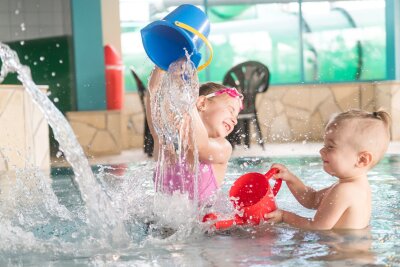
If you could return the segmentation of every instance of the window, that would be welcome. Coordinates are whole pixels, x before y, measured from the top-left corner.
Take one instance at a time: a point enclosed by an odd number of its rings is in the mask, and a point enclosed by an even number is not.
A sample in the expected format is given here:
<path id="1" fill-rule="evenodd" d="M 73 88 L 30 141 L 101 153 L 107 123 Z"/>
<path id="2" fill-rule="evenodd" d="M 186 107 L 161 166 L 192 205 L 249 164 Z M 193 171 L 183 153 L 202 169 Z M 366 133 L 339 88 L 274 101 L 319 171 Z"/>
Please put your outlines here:
<path id="1" fill-rule="evenodd" d="M 207 12 L 211 25 L 211 31 L 208 37 L 214 49 L 214 58 L 209 67 L 199 73 L 200 81 L 212 81 L 221 82 L 228 69 L 235 65 L 248 60 L 259 61 L 270 68 L 272 84 L 360 81 L 371 80 L 382 80 L 387 78 L 386 57 L 385 0 L 360 0 L 334 1 L 303 1 L 301 6 L 302 16 L 300 21 L 300 5 L 298 1 L 282 3 L 270 1 L 256 4 L 232 4 L 216 5 L 217 1 L 204 1 L 208 3 L 208 7 L 198 6 Z M 125 66 L 134 66 L 145 82 L 153 65 L 147 57 L 141 43 L 140 29 L 152 21 L 162 18 L 177 6 L 167 6 L 168 1 L 145 1 L 121 0 L 122 46 Z M 127 74 L 127 90 L 135 90 L 131 77 Z M 205 45 L 200 51 L 205 59 L 208 55 Z M 204 3 L 201 1 L 191 1 L 195 4 Z"/>

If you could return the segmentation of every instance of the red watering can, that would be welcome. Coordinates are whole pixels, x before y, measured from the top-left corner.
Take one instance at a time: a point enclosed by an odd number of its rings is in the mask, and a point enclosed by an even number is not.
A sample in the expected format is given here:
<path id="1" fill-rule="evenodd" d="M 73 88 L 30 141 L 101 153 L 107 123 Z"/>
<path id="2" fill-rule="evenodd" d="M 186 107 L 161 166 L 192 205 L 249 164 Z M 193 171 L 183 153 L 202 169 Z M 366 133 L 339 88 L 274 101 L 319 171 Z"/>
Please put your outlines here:
<path id="1" fill-rule="evenodd" d="M 240 225 L 247 224 L 258 225 L 267 213 L 276 210 L 275 197 L 281 187 L 282 181 L 281 179 L 276 180 L 272 190 L 268 180 L 275 174 L 280 171 L 276 168 L 271 168 L 265 175 L 253 172 L 243 175 L 236 180 L 229 191 L 229 195 L 234 207 L 238 212 L 233 219 L 225 220 L 220 220 L 213 224 L 216 229 L 225 229 L 230 227 L 233 225 Z M 203 216 L 203 222 L 211 220 L 217 220 L 218 216 L 212 212 Z"/>

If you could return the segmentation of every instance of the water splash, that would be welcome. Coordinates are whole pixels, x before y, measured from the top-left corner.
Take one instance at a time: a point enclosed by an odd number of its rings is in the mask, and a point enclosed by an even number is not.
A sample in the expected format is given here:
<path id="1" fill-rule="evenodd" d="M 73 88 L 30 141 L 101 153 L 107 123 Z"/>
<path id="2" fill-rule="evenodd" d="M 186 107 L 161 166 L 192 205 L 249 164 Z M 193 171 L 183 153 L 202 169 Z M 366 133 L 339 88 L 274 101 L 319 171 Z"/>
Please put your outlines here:
<path id="1" fill-rule="evenodd" d="M 71 128 L 65 117 L 54 105 L 45 94 L 40 91 L 37 86 L 32 80 L 30 70 L 28 67 L 21 64 L 15 51 L 11 50 L 8 46 L 0 42 L 0 56 L 2 64 L 0 72 L 0 83 L 10 73 L 17 73 L 19 79 L 34 101 L 42 111 L 48 123 L 52 128 L 56 139 L 59 143 L 61 150 L 72 167 L 75 175 L 74 178 L 75 184 L 79 186 L 82 200 L 86 203 L 87 223 L 91 229 L 91 235 L 114 246 L 119 246 L 125 243 L 128 237 L 123 225 L 112 204 L 112 202 L 102 190 L 91 170 L 88 161 Z"/>
<path id="2" fill-rule="evenodd" d="M 171 64 L 167 72 L 163 77 L 159 87 L 151 92 L 150 97 L 152 121 L 159 140 L 159 145 L 158 158 L 155 176 L 155 185 L 157 193 L 155 201 L 158 201 L 155 207 L 164 207 L 164 210 L 158 212 L 164 217 L 160 220 L 169 220 L 172 225 L 187 224 L 198 219 L 197 215 L 199 195 L 198 194 L 198 169 L 199 163 L 195 137 L 193 135 L 193 112 L 198 95 L 199 82 L 198 81 L 196 68 L 190 60 L 190 56 L 187 53 L 187 58 L 179 60 Z M 182 197 L 181 205 L 172 206 L 167 203 L 169 198 L 171 202 L 171 192 L 172 194 L 172 199 Z M 179 177 L 171 182 L 171 176 Z M 173 221 L 174 217 L 179 219 L 182 221 Z M 179 216 L 174 216 L 174 212 L 181 215 Z M 163 192 L 169 197 L 163 197 Z M 193 202 L 189 203 L 188 198 Z M 179 203 L 179 201 L 173 202 L 171 203 Z M 166 211 L 165 207 L 170 207 Z"/>

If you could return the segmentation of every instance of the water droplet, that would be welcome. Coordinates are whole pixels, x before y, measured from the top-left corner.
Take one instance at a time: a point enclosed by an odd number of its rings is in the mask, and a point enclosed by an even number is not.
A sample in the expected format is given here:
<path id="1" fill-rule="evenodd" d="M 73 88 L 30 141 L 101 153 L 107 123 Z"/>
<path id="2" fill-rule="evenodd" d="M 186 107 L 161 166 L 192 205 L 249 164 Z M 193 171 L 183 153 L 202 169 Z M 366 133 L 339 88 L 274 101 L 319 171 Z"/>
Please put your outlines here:
<path id="1" fill-rule="evenodd" d="M 59 63 L 62 64 L 63 64 L 63 60 L 59 60 Z"/>
<path id="2" fill-rule="evenodd" d="M 21 23 L 20 25 L 21 31 L 25 31 L 26 30 L 25 23 Z"/>
<path id="3" fill-rule="evenodd" d="M 33 62 L 34 65 L 38 65 L 37 64 L 36 60 L 35 62 Z"/>
<path id="4" fill-rule="evenodd" d="M 17 15 L 21 12 L 17 9 L 17 11 L 16 9 L 14 13 Z"/>
<path id="5" fill-rule="evenodd" d="M 51 91 L 47 91 L 46 95 L 49 96 L 51 95 Z"/>
<path id="6" fill-rule="evenodd" d="M 61 46 L 57 43 L 56 46 L 58 48 Z"/>
<path id="7" fill-rule="evenodd" d="M 56 103 L 59 102 L 59 99 L 57 97 L 52 100 Z"/>
<path id="8" fill-rule="evenodd" d="M 58 87 L 60 87 L 60 84 L 58 83 L 55 85 Z"/>
<path id="9" fill-rule="evenodd" d="M 53 76 L 56 76 L 56 74 L 57 73 L 53 72 L 52 71 L 51 76 L 55 77 Z"/>
<path id="10" fill-rule="evenodd" d="M 59 151 L 56 153 L 56 157 L 59 158 L 64 154 L 60 151 Z"/>
<path id="11" fill-rule="evenodd" d="M 120 256 L 115 254 L 113 255 L 112 256 L 113 260 L 116 261 L 120 258 Z"/>
<path id="12" fill-rule="evenodd" d="M 28 60 L 29 58 L 28 54 L 27 56 L 26 54 L 24 57 L 25 60 Z"/>
<path id="13" fill-rule="evenodd" d="M 20 45 L 23 46 L 25 43 L 25 41 L 20 41 Z"/>
<path id="14" fill-rule="evenodd" d="M 45 59 L 46 58 L 42 56 L 38 59 L 40 59 L 40 61 L 44 61 Z"/>

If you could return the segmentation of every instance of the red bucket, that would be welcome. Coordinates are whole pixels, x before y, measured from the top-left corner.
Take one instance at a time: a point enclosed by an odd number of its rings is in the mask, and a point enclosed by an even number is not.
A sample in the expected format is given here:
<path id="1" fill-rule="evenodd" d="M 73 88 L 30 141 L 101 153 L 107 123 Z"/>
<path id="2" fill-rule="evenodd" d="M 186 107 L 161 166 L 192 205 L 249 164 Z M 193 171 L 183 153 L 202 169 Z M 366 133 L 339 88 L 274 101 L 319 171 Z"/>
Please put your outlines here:
<path id="1" fill-rule="evenodd" d="M 276 168 L 271 168 L 265 175 L 258 173 L 248 173 L 238 178 L 234 183 L 229 191 L 229 195 L 232 202 L 239 215 L 236 215 L 234 219 L 217 221 L 214 225 L 217 229 L 225 229 L 230 227 L 235 224 L 236 225 L 249 224 L 258 225 L 267 213 L 274 211 L 276 208 L 275 197 L 280 189 L 282 183 L 281 179 L 276 180 L 273 187 L 270 186 L 269 179 L 275 174 L 280 171 Z M 218 215 L 212 214 L 206 214 L 203 218 L 203 222 L 210 220 L 216 220 Z"/>

